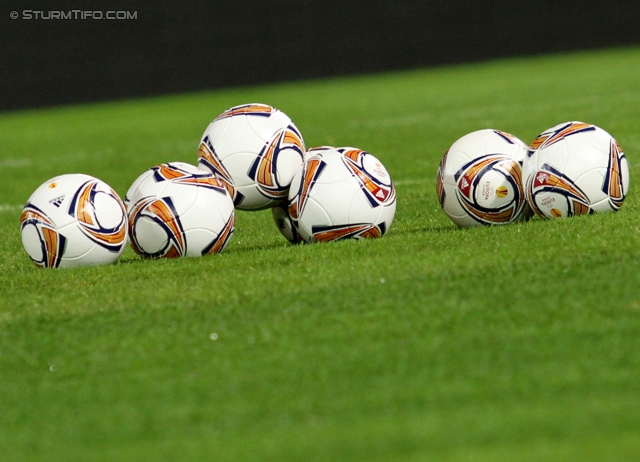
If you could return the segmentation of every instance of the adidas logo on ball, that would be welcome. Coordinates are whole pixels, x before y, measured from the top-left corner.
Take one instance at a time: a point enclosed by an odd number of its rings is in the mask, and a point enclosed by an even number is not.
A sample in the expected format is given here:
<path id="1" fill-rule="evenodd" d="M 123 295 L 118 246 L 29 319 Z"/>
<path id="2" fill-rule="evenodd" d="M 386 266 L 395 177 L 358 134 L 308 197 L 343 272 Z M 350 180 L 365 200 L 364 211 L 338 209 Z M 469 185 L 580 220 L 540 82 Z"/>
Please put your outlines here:
<path id="1" fill-rule="evenodd" d="M 65 198 L 65 195 L 61 195 L 49 201 L 49 203 L 59 208 Z"/>

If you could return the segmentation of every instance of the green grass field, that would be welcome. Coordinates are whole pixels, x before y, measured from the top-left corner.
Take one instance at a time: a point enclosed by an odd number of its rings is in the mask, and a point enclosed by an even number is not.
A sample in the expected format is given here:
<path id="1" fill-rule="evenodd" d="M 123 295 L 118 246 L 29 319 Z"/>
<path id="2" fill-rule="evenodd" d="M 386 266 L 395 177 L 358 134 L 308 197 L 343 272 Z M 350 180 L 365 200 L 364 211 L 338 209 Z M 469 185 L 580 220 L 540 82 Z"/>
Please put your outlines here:
<path id="1" fill-rule="evenodd" d="M 204 460 L 327 461 L 640 461 L 640 198 L 635 191 L 640 172 L 640 48 L 517 59 L 451 67 L 0 114 L 0 238 L 0 458 L 5 461 L 200 461 Z M 396 182 L 398 205 L 394 225 L 383 239 L 293 246 L 279 235 L 269 212 L 238 212 L 235 235 L 223 254 L 199 259 L 144 261 L 128 249 L 116 266 L 68 270 L 38 270 L 22 250 L 19 232 L 19 212 L 32 191 L 48 178 L 64 173 L 84 172 L 106 181 L 123 196 L 132 181 L 147 168 L 165 161 L 195 162 L 200 136 L 211 119 L 229 106 L 260 101 L 283 109 L 301 130 L 307 145 L 350 145 L 366 149 L 382 160 Z M 505 227 L 457 229 L 439 208 L 434 188 L 437 165 L 448 146 L 465 133 L 482 128 L 498 128 L 530 142 L 540 131 L 569 119 L 595 123 L 610 132 L 624 148 L 631 168 L 631 191 L 619 213 L 553 221 L 537 219 Z"/>

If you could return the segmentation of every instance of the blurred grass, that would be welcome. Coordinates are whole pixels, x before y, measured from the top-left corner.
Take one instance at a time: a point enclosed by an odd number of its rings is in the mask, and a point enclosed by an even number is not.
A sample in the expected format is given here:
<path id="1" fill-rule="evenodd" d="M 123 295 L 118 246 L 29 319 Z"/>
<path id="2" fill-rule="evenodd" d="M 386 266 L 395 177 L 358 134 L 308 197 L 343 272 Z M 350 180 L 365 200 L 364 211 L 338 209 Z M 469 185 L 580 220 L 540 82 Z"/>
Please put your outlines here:
<path id="1" fill-rule="evenodd" d="M 640 76 L 640 48 L 507 60 L 479 64 L 32 111 L 0 114 L 0 164 L 4 169 L 0 210 L 0 443 L 5 460 L 204 460 L 214 455 L 220 460 L 359 460 L 532 461 L 637 460 L 640 455 L 640 267 L 638 203 L 633 178 L 638 176 Z M 148 167 L 164 161 L 195 161 L 199 137 L 209 121 L 223 109 L 247 102 L 265 102 L 284 110 L 300 128 L 308 147 L 327 144 L 357 146 L 372 152 L 386 165 L 397 184 L 398 206 L 395 221 L 387 237 L 374 241 L 291 246 L 277 233 L 269 212 L 239 213 L 236 232 L 226 252 L 211 258 L 144 262 L 128 250 L 118 264 L 109 267 L 38 272 L 22 251 L 18 228 L 20 206 L 38 185 L 57 174 L 79 172 L 98 176 L 124 195 L 130 183 Z M 567 119 L 599 124 L 619 140 L 631 165 L 631 192 L 619 213 L 549 222 L 537 219 L 513 226 L 462 230 L 450 223 L 437 204 L 433 183 L 439 159 L 451 143 L 467 132 L 483 128 L 504 129 L 528 142 L 543 130 Z"/>

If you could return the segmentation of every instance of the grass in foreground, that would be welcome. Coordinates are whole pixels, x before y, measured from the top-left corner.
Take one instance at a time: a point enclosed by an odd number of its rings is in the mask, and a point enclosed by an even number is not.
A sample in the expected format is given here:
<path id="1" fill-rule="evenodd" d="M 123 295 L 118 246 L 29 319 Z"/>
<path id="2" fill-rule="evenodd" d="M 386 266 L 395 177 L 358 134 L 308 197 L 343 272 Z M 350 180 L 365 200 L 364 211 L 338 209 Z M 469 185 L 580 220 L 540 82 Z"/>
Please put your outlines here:
<path id="1" fill-rule="evenodd" d="M 640 452 L 640 221 L 635 183 L 640 171 L 639 48 L 514 60 L 445 68 L 0 115 L 0 165 L 4 168 L 0 225 L 0 443 L 4 460 L 207 460 L 214 454 L 217 460 L 347 460 L 532 461 L 637 460 Z M 211 258 L 170 261 L 142 261 L 129 250 L 116 266 L 73 270 L 37 271 L 22 251 L 17 224 L 21 205 L 39 184 L 58 173 L 84 172 L 101 178 L 122 194 L 143 170 L 164 161 L 195 161 L 199 137 L 210 120 L 227 107 L 248 102 L 266 102 L 282 109 L 297 123 L 308 145 L 357 145 L 383 160 L 397 184 L 398 206 L 395 223 L 383 240 L 291 246 L 277 233 L 269 212 L 239 213 L 236 233 L 226 253 Z M 460 230 L 450 223 L 435 201 L 434 178 L 439 160 L 450 144 L 463 134 L 481 128 L 500 128 L 528 142 L 542 130 L 568 119 L 598 124 L 617 137 L 631 164 L 632 190 L 620 213 L 550 222 L 539 220 L 507 227 Z"/>

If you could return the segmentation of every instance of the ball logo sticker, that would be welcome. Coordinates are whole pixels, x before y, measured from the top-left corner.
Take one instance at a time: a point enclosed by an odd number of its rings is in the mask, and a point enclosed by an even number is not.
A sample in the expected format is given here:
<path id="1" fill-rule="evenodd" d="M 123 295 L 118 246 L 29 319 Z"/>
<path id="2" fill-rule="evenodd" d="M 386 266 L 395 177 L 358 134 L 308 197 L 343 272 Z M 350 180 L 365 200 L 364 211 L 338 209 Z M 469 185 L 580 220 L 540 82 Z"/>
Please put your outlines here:
<path id="1" fill-rule="evenodd" d="M 535 185 L 539 186 L 545 184 L 547 180 L 548 180 L 550 176 L 547 172 L 541 171 L 537 174 L 536 173 Z"/>
<path id="2" fill-rule="evenodd" d="M 131 246 L 136 253 L 142 256 L 152 258 L 175 258 L 185 256 L 187 251 L 185 233 L 182 225 L 172 200 L 169 196 L 158 199 L 146 197 L 140 200 L 133 206 L 129 215 L 129 225 L 131 241 Z M 139 243 L 136 231 L 137 223 L 142 217 L 150 220 L 159 226 L 166 234 L 167 240 L 164 246 L 156 252 L 148 252 L 143 249 Z"/>
<path id="3" fill-rule="evenodd" d="M 35 265 L 41 268 L 56 268 L 59 266 L 66 247 L 66 238 L 55 230 L 54 222 L 41 210 L 31 203 L 27 203 L 25 206 L 21 215 L 21 233 L 27 226 L 33 226 L 38 236 L 40 242 L 42 259 L 37 259 L 28 254 Z"/>
<path id="4" fill-rule="evenodd" d="M 463 176 L 459 182 L 458 187 L 459 189 L 465 196 L 470 197 L 470 190 L 471 184 L 468 179 L 467 176 Z"/>
<path id="5" fill-rule="evenodd" d="M 482 224 L 508 223 L 521 213 L 526 204 L 525 195 L 522 189 L 522 173 L 520 165 L 517 161 L 510 157 L 498 154 L 490 154 L 478 158 L 464 165 L 454 176 L 457 184 L 456 195 L 459 203 L 463 208 L 473 219 Z M 479 203 L 475 196 L 480 196 L 487 200 L 494 195 L 499 198 L 507 198 L 510 190 L 513 191 L 513 198 L 499 207 L 486 207 Z M 491 171 L 496 173 L 509 184 L 510 188 L 501 185 L 494 188 L 486 181 L 481 181 L 484 175 Z"/>
<path id="6" fill-rule="evenodd" d="M 110 251 L 115 252 L 119 252 L 126 243 L 127 237 L 127 228 L 125 208 L 117 194 L 111 189 L 107 191 L 98 189 L 99 181 L 86 181 L 76 192 L 71 200 L 68 211 L 68 214 L 77 218 L 81 231 L 91 240 Z M 122 218 L 119 223 L 112 227 L 106 227 L 101 224 L 96 213 L 96 209 L 94 204 L 98 195 L 105 195 L 114 200 L 122 210 Z"/>
<path id="7" fill-rule="evenodd" d="M 62 196 L 59 196 L 50 200 L 49 203 L 56 207 L 60 207 L 65 198 L 65 195 L 60 195 Z"/>
<path id="8" fill-rule="evenodd" d="M 499 198 L 503 198 L 507 197 L 508 193 L 508 189 L 507 188 L 503 186 L 500 186 L 495 189 L 495 195 L 499 197 Z"/>

